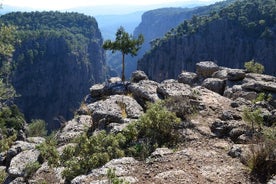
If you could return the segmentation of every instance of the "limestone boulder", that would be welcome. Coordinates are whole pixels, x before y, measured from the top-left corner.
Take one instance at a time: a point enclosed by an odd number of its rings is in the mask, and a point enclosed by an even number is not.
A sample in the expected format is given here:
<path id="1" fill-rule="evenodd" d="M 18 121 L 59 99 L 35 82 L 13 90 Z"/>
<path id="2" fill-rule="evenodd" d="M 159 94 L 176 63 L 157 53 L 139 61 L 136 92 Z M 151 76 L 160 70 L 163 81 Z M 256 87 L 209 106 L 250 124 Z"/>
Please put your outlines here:
<path id="1" fill-rule="evenodd" d="M 202 84 L 202 86 L 212 91 L 222 95 L 224 93 L 225 85 L 225 81 L 217 78 L 208 78 L 204 80 Z"/>
<path id="2" fill-rule="evenodd" d="M 178 82 L 181 83 L 187 84 L 192 86 L 195 85 L 198 81 L 198 77 L 196 73 L 190 72 L 182 72 L 178 77 Z"/>
<path id="3" fill-rule="evenodd" d="M 40 154 L 41 153 L 37 150 L 33 149 L 31 150 L 27 150 L 20 153 L 14 157 L 11 161 L 10 166 L 8 169 L 8 171 L 9 175 L 16 178 L 17 177 L 24 177 L 25 173 L 25 169 L 27 165 L 33 163 L 37 161 Z"/>
<path id="4" fill-rule="evenodd" d="M 240 81 L 244 79 L 246 75 L 245 71 L 241 69 L 229 69 L 227 73 L 227 79 L 231 81 Z"/>
<path id="5" fill-rule="evenodd" d="M 67 122 L 63 128 L 61 128 L 57 135 L 58 144 L 59 143 L 66 143 L 75 138 L 79 136 L 83 133 L 89 128 L 93 125 L 92 118 L 91 116 L 87 115 L 80 115 L 71 120 Z"/>
<path id="6" fill-rule="evenodd" d="M 148 80 L 142 80 L 137 83 L 133 83 L 128 86 L 128 89 L 136 100 L 140 104 L 144 106 L 146 103 L 147 102 L 154 102 L 158 100 L 159 100 L 159 95 L 158 97 L 157 91 L 158 83 L 154 81 Z"/>
<path id="7" fill-rule="evenodd" d="M 136 72 L 135 70 L 132 74 L 131 78 L 131 82 L 136 83 L 140 82 L 142 80 L 148 80 L 148 76 L 143 72 L 145 71 L 138 70 Z"/>
<path id="8" fill-rule="evenodd" d="M 97 182 L 101 183 L 105 183 L 107 179 L 103 179 L 104 176 L 106 176 L 109 169 L 114 169 L 115 171 L 116 176 L 117 176 L 130 182 L 131 183 L 137 183 L 138 181 L 137 179 L 131 176 L 130 175 L 135 172 L 135 167 L 138 163 L 138 161 L 131 157 L 125 157 L 118 159 L 114 159 L 107 163 L 102 167 L 101 168 L 92 170 L 89 175 L 85 175 L 79 176 L 75 178 L 71 181 L 72 184 L 89 183 L 97 183 Z M 98 179 L 101 178 L 100 180 Z"/>
<path id="9" fill-rule="evenodd" d="M 164 81 L 158 85 L 157 91 L 160 96 L 165 99 L 166 98 L 170 97 L 187 96 L 187 97 L 192 96 L 192 89 L 189 85 L 181 83 L 173 79 L 169 79 Z"/>
<path id="10" fill-rule="evenodd" d="M 213 74 L 215 72 L 219 70 L 219 66 L 213 62 L 211 61 L 203 61 L 196 64 L 196 72 L 200 77 L 207 78 L 211 77 Z"/>
<path id="11" fill-rule="evenodd" d="M 95 126 L 101 129 L 106 128 L 107 125 L 111 123 L 124 123 L 124 120 L 129 118 L 130 119 L 137 119 L 143 112 L 143 110 L 141 106 L 132 98 L 128 96 L 122 95 L 116 95 L 106 98 L 108 99 L 98 101 L 94 103 L 88 105 L 88 107 L 92 115 L 92 119 L 94 123 L 93 126 Z"/>

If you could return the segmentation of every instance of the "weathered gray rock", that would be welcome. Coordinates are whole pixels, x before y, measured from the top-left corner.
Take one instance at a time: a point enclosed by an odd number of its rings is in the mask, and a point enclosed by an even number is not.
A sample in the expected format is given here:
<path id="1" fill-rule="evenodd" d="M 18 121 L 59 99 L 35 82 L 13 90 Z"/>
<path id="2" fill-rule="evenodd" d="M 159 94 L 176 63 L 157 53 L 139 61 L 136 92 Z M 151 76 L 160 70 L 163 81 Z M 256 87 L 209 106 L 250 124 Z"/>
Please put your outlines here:
<path id="1" fill-rule="evenodd" d="M 224 93 L 225 85 L 225 81 L 220 79 L 214 78 L 208 78 L 204 80 L 202 84 L 203 87 L 205 87 L 210 90 L 217 93 L 222 95 Z"/>
<path id="2" fill-rule="evenodd" d="M 150 102 L 154 102 L 158 100 L 159 100 L 159 98 L 157 92 L 158 83 L 154 81 L 148 80 L 143 80 L 137 83 L 133 83 L 128 86 L 128 90 L 132 93 L 133 97 L 142 105 L 144 106 L 148 100 Z"/>
<path id="3" fill-rule="evenodd" d="M 108 79 L 108 83 L 121 83 L 122 81 L 120 77 L 112 77 Z"/>
<path id="4" fill-rule="evenodd" d="M 172 154 L 173 152 L 174 151 L 168 148 L 157 148 L 153 153 L 152 152 L 150 157 L 153 158 L 163 157 L 163 156 Z"/>
<path id="5" fill-rule="evenodd" d="M 104 84 L 97 84 L 93 85 L 90 89 L 90 93 L 93 98 L 102 96 L 104 94 L 104 90 L 105 86 Z"/>
<path id="6" fill-rule="evenodd" d="M 218 137 L 220 138 L 225 137 L 231 136 L 230 135 L 230 133 L 233 129 L 238 128 L 242 128 L 245 126 L 238 121 L 233 120 L 229 121 L 225 121 L 217 120 L 213 123 L 212 124 L 210 128 L 213 133 Z"/>
<path id="7" fill-rule="evenodd" d="M 141 106 L 132 98 L 128 96 L 120 95 L 113 95 L 115 96 L 111 96 L 105 100 L 98 101 L 94 103 L 88 105 L 88 107 L 92 115 L 93 121 L 98 128 L 105 128 L 108 124 L 113 123 L 124 123 L 124 119 L 128 118 L 133 119 L 137 119 L 143 112 L 143 110 Z"/>
<path id="8" fill-rule="evenodd" d="M 11 184 L 27 184 L 27 183 L 23 177 L 20 177 L 16 178 L 10 182 L 7 183 Z"/>
<path id="9" fill-rule="evenodd" d="M 215 72 L 212 74 L 212 78 L 217 78 L 222 80 L 226 80 L 227 78 L 228 73 L 228 69 L 221 69 L 223 70 L 219 70 Z"/>
<path id="10" fill-rule="evenodd" d="M 211 77 L 213 73 L 219 70 L 219 69 L 218 65 L 211 61 L 203 61 L 196 64 L 196 73 L 200 76 L 204 78 L 206 78 Z"/>
<path id="11" fill-rule="evenodd" d="M 276 83 L 274 82 L 276 82 L 276 77 L 274 76 L 262 74 L 252 73 L 247 73 L 246 76 L 247 79 L 251 79 L 257 81 L 272 82 Z"/>
<path id="12" fill-rule="evenodd" d="M 27 165 L 27 164 L 36 162 L 38 159 L 40 152 L 37 150 L 27 150 L 25 151 L 24 151 L 15 156 L 11 161 L 10 166 L 8 169 L 8 173 L 13 177 L 23 177 L 25 173 L 25 169 Z"/>
<path id="13" fill-rule="evenodd" d="M 267 183 L 268 184 L 276 184 L 276 175 L 270 179 Z"/>
<path id="14" fill-rule="evenodd" d="M 59 143 L 64 143 L 68 142 L 73 139 L 79 136 L 83 133 L 90 127 L 93 125 L 92 118 L 91 116 L 85 115 L 81 115 L 76 117 L 70 121 L 68 121 L 62 129 L 61 128 L 57 135 L 57 139 Z"/>
<path id="15" fill-rule="evenodd" d="M 220 116 L 219 118 L 224 121 L 231 120 L 241 120 L 242 118 L 241 116 L 237 114 L 232 111 L 228 110 L 224 110 Z"/>
<path id="16" fill-rule="evenodd" d="M 17 155 L 18 154 L 23 151 L 35 149 L 35 148 L 37 144 L 38 143 L 21 141 L 16 141 L 8 151 L 7 150 L 6 157 L 6 163 L 10 163 L 13 157 Z M 44 140 L 45 142 L 45 139 Z"/>
<path id="17" fill-rule="evenodd" d="M 251 80 L 242 85 L 242 88 L 246 90 L 250 90 L 258 92 L 271 92 L 276 93 L 276 83 L 272 82 L 255 81 Z"/>
<path id="18" fill-rule="evenodd" d="M 62 177 L 62 173 L 64 169 L 60 167 L 58 168 L 49 167 L 46 161 L 45 163 L 43 163 L 41 167 L 36 171 L 32 177 L 28 182 L 29 184 L 33 184 L 44 183 L 52 183 L 61 184 L 65 183 L 65 179 L 63 178 Z"/>
<path id="19" fill-rule="evenodd" d="M 105 183 L 107 181 L 104 179 L 100 179 L 102 180 L 97 179 L 100 177 L 101 178 L 107 174 L 108 169 L 114 169 L 115 171 L 116 176 L 121 177 L 124 179 L 125 179 L 131 183 L 135 183 L 139 181 L 137 179 L 130 176 L 129 175 L 135 171 L 135 170 L 134 166 L 139 162 L 134 159 L 135 158 L 129 157 L 123 157 L 125 158 L 115 159 L 114 159 L 109 162 L 102 167 L 101 168 L 92 170 L 89 175 L 85 176 L 86 175 L 79 176 L 75 178 L 71 181 L 72 184 L 91 183 L 96 183 L 100 181 L 101 182 Z"/>
<path id="20" fill-rule="evenodd" d="M 235 85 L 231 88 L 229 88 L 225 90 L 223 96 L 225 96 L 226 97 L 234 100 L 238 98 L 243 98 L 247 100 L 251 101 L 255 99 L 256 99 L 257 95 L 257 93 L 253 91 L 244 90 L 241 85 Z"/>
<path id="21" fill-rule="evenodd" d="M 241 141 L 240 140 L 239 137 L 247 132 L 246 131 L 244 128 L 238 127 L 239 128 L 234 128 L 229 132 L 229 136 L 233 142 L 237 143 Z"/>
<path id="22" fill-rule="evenodd" d="M 229 69 L 227 73 L 227 79 L 231 81 L 240 81 L 244 79 L 246 75 L 244 71 L 245 70 L 239 69 Z"/>
<path id="23" fill-rule="evenodd" d="M 178 77 L 178 82 L 181 83 L 187 84 L 193 86 L 191 85 L 195 85 L 198 81 L 198 77 L 196 73 L 190 72 L 182 72 Z"/>
<path id="24" fill-rule="evenodd" d="M 138 70 L 136 72 L 135 70 L 132 74 L 131 78 L 131 82 L 137 83 L 142 80 L 148 80 L 148 76 L 143 72 L 145 71 Z"/>
<path id="25" fill-rule="evenodd" d="M 157 91 L 163 99 L 164 98 L 172 97 L 183 96 L 192 96 L 192 89 L 189 85 L 177 82 L 176 80 L 172 79 L 168 80 L 166 80 L 162 82 L 162 83 L 158 85 Z"/>

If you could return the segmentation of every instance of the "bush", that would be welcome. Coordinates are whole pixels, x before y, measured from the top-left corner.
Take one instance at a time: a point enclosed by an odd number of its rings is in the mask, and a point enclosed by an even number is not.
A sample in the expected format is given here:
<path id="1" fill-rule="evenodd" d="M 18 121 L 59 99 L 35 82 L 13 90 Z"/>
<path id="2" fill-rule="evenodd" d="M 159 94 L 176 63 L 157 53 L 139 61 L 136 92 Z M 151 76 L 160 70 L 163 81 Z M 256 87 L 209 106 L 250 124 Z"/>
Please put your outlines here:
<path id="1" fill-rule="evenodd" d="M 13 135 L 8 137 L 4 136 L 3 139 L 0 140 L 0 153 L 8 150 L 16 139 L 17 137 L 17 135 L 15 134 Z"/>
<path id="2" fill-rule="evenodd" d="M 256 180 L 261 183 L 266 183 L 270 178 L 272 176 L 276 173 L 276 157 L 275 153 L 276 149 L 276 139 L 268 139 L 265 137 L 263 137 L 264 140 L 257 144 L 253 144 L 251 148 L 251 156 L 247 161 L 247 165 L 250 169 L 251 176 L 252 176 L 254 180 Z"/>
<path id="3" fill-rule="evenodd" d="M 0 183 L 4 183 L 4 182 L 6 179 L 8 175 L 5 171 L 6 170 L 2 170 L 1 168 L 0 173 Z"/>
<path id="4" fill-rule="evenodd" d="M 84 134 L 80 137 L 76 147 L 70 147 L 66 148 L 61 156 L 61 161 L 66 168 L 63 173 L 63 177 L 64 177 L 69 181 L 77 176 L 82 174 L 86 174 L 95 168 L 99 167 L 103 165 L 112 159 L 117 158 L 123 157 L 125 154 L 123 148 L 125 144 L 125 137 L 121 133 L 115 134 L 108 134 L 104 131 L 101 131 L 90 137 Z"/>
<path id="5" fill-rule="evenodd" d="M 140 117 L 136 122 L 130 125 L 124 130 L 123 135 L 125 136 L 128 143 L 128 153 L 132 156 L 137 156 L 143 159 L 145 158 L 158 147 L 167 146 L 173 146 L 177 144 L 179 137 L 177 130 L 180 120 L 175 114 L 169 111 L 163 106 L 161 102 L 153 104 L 148 104 L 148 109 L 145 114 Z"/>
<path id="6" fill-rule="evenodd" d="M 181 96 L 177 96 L 175 97 L 171 97 L 165 100 L 164 102 L 164 106 L 170 111 L 175 113 L 177 117 L 181 118 L 183 120 L 189 120 L 190 116 L 191 116 L 197 112 L 198 110 L 196 106 L 197 105 L 192 104 L 191 100 L 189 97 Z"/>
<path id="7" fill-rule="evenodd" d="M 171 146 L 175 144 L 178 140 L 179 136 L 177 131 L 176 130 L 177 127 L 180 123 L 180 119 L 173 113 L 169 111 L 164 107 L 163 107 L 161 102 L 153 104 L 149 104 L 149 107 L 145 114 L 140 117 L 137 122 L 137 126 L 140 138 L 148 138 L 150 142 L 152 145 L 156 144 L 159 146 Z"/>
<path id="8" fill-rule="evenodd" d="M 25 168 L 24 172 L 24 176 L 25 178 L 29 178 L 42 166 L 37 162 L 33 162 L 35 163 L 28 163 Z"/>
<path id="9" fill-rule="evenodd" d="M 259 129 L 259 132 L 262 128 L 263 122 L 263 118 L 261 110 L 259 109 L 245 108 L 243 111 L 242 118 L 243 116 L 243 120 L 249 123 L 251 123 L 252 132 L 253 134 L 255 133 L 255 129 L 254 125 L 258 125 Z"/>
<path id="10" fill-rule="evenodd" d="M 256 60 L 252 60 L 248 62 L 245 62 L 244 66 L 248 72 L 255 73 L 257 73 L 262 74 L 264 71 L 264 66 L 261 64 L 257 62 L 254 61 Z"/>
<path id="11" fill-rule="evenodd" d="M 28 137 L 45 137 L 47 134 L 46 125 L 44 121 L 43 120 L 35 119 L 37 120 L 32 120 L 32 122 L 28 125 L 27 132 L 26 132 Z"/>
<path id="12" fill-rule="evenodd" d="M 46 139 L 46 141 L 41 144 L 37 146 L 37 148 L 40 152 L 40 155 L 44 161 L 48 161 L 48 165 L 51 167 L 56 167 L 60 165 L 60 159 L 59 154 L 56 148 L 57 147 L 57 143 L 55 139 L 52 137 L 50 137 Z"/>
<path id="13" fill-rule="evenodd" d="M 115 171 L 115 169 L 108 169 L 107 173 L 108 181 L 110 184 L 131 184 L 123 179 L 120 179 L 116 176 Z"/>

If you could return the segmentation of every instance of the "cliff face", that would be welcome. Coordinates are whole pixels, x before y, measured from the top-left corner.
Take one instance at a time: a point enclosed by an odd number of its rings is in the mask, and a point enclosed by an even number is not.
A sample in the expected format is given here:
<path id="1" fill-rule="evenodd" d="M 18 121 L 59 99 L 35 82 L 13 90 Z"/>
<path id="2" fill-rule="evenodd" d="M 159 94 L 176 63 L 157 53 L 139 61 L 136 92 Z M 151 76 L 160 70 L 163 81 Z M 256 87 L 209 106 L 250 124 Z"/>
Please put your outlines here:
<path id="1" fill-rule="evenodd" d="M 141 59 L 146 52 L 150 50 L 151 46 L 151 41 L 158 38 L 162 38 L 166 33 L 180 24 L 185 20 L 189 19 L 196 15 L 206 15 L 210 13 L 208 12 L 215 11 L 222 7 L 228 6 L 229 4 L 233 3 L 233 0 L 228 0 L 226 1 L 220 2 L 207 6 L 202 6 L 194 8 L 164 8 L 153 10 L 146 12 L 142 16 L 142 20 L 140 24 L 135 28 L 133 35 L 137 38 L 140 33 L 144 36 L 144 43 L 141 48 L 138 52 L 137 56 L 133 58 L 126 58 L 131 61 L 127 64 L 126 71 L 129 77 L 133 71 L 137 69 L 137 60 Z"/>
<path id="2" fill-rule="evenodd" d="M 183 70 L 194 71 L 196 62 L 204 60 L 211 60 L 222 66 L 238 68 L 242 68 L 245 62 L 254 59 L 264 65 L 266 74 L 276 75 L 276 64 L 275 60 L 276 54 L 276 25 L 275 23 L 266 28 L 268 34 L 264 36 L 265 30 L 261 36 L 255 37 L 251 36 L 255 33 L 246 31 L 235 21 L 227 19 L 221 18 L 209 22 L 202 26 L 192 33 L 190 34 L 173 35 L 164 39 L 138 62 L 138 69 L 146 72 L 151 79 L 159 81 L 170 78 L 176 78 L 179 73 Z M 256 30 L 261 30 L 261 28 L 256 28 Z"/>
<path id="3" fill-rule="evenodd" d="M 104 81 L 106 76 L 106 65 L 104 56 L 104 52 L 102 48 L 102 39 L 101 34 L 94 19 L 84 16 L 87 20 L 83 19 L 79 14 L 69 14 L 65 15 L 60 13 L 51 13 L 58 18 L 59 17 L 61 22 L 66 20 L 66 17 L 71 16 L 75 19 L 70 23 L 74 25 L 76 19 L 80 24 L 84 24 L 80 27 L 71 29 L 66 23 L 60 24 L 60 27 L 47 29 L 31 30 L 25 30 L 27 29 L 19 26 L 19 31 L 23 36 L 21 38 L 21 44 L 17 46 L 13 56 L 13 73 L 12 82 L 15 89 L 19 95 L 16 99 L 16 103 L 22 111 L 29 122 L 32 119 L 42 119 L 46 121 L 49 129 L 54 129 L 60 127 L 59 120 L 68 119 L 73 117 L 73 113 L 80 104 L 85 95 L 92 84 Z M 37 26 L 46 25 L 39 19 Z M 52 14 L 43 12 L 44 16 L 48 17 Z M 85 33 L 84 30 L 87 28 L 91 29 Z M 30 16 L 31 12 L 23 17 Z M 79 32 L 78 34 L 74 34 L 74 31 Z M 40 15 L 39 13 L 34 15 Z"/>

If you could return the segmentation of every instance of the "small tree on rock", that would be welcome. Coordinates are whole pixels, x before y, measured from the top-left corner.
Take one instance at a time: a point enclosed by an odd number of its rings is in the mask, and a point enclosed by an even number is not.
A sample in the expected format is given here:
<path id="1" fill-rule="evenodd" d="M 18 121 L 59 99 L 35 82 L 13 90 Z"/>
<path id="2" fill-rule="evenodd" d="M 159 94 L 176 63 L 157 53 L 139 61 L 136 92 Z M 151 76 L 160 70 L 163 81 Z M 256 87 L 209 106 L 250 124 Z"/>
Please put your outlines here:
<path id="1" fill-rule="evenodd" d="M 103 45 L 103 48 L 106 50 L 111 50 L 113 54 L 116 51 L 120 51 L 122 54 L 122 81 L 125 81 L 125 77 L 124 73 L 125 67 L 125 55 L 131 54 L 131 56 L 136 56 L 138 51 L 144 40 L 143 36 L 140 34 L 137 39 L 133 38 L 133 36 L 127 33 L 122 26 L 117 30 L 116 34 L 116 38 L 114 42 L 113 42 L 110 40 L 106 40 Z"/>

